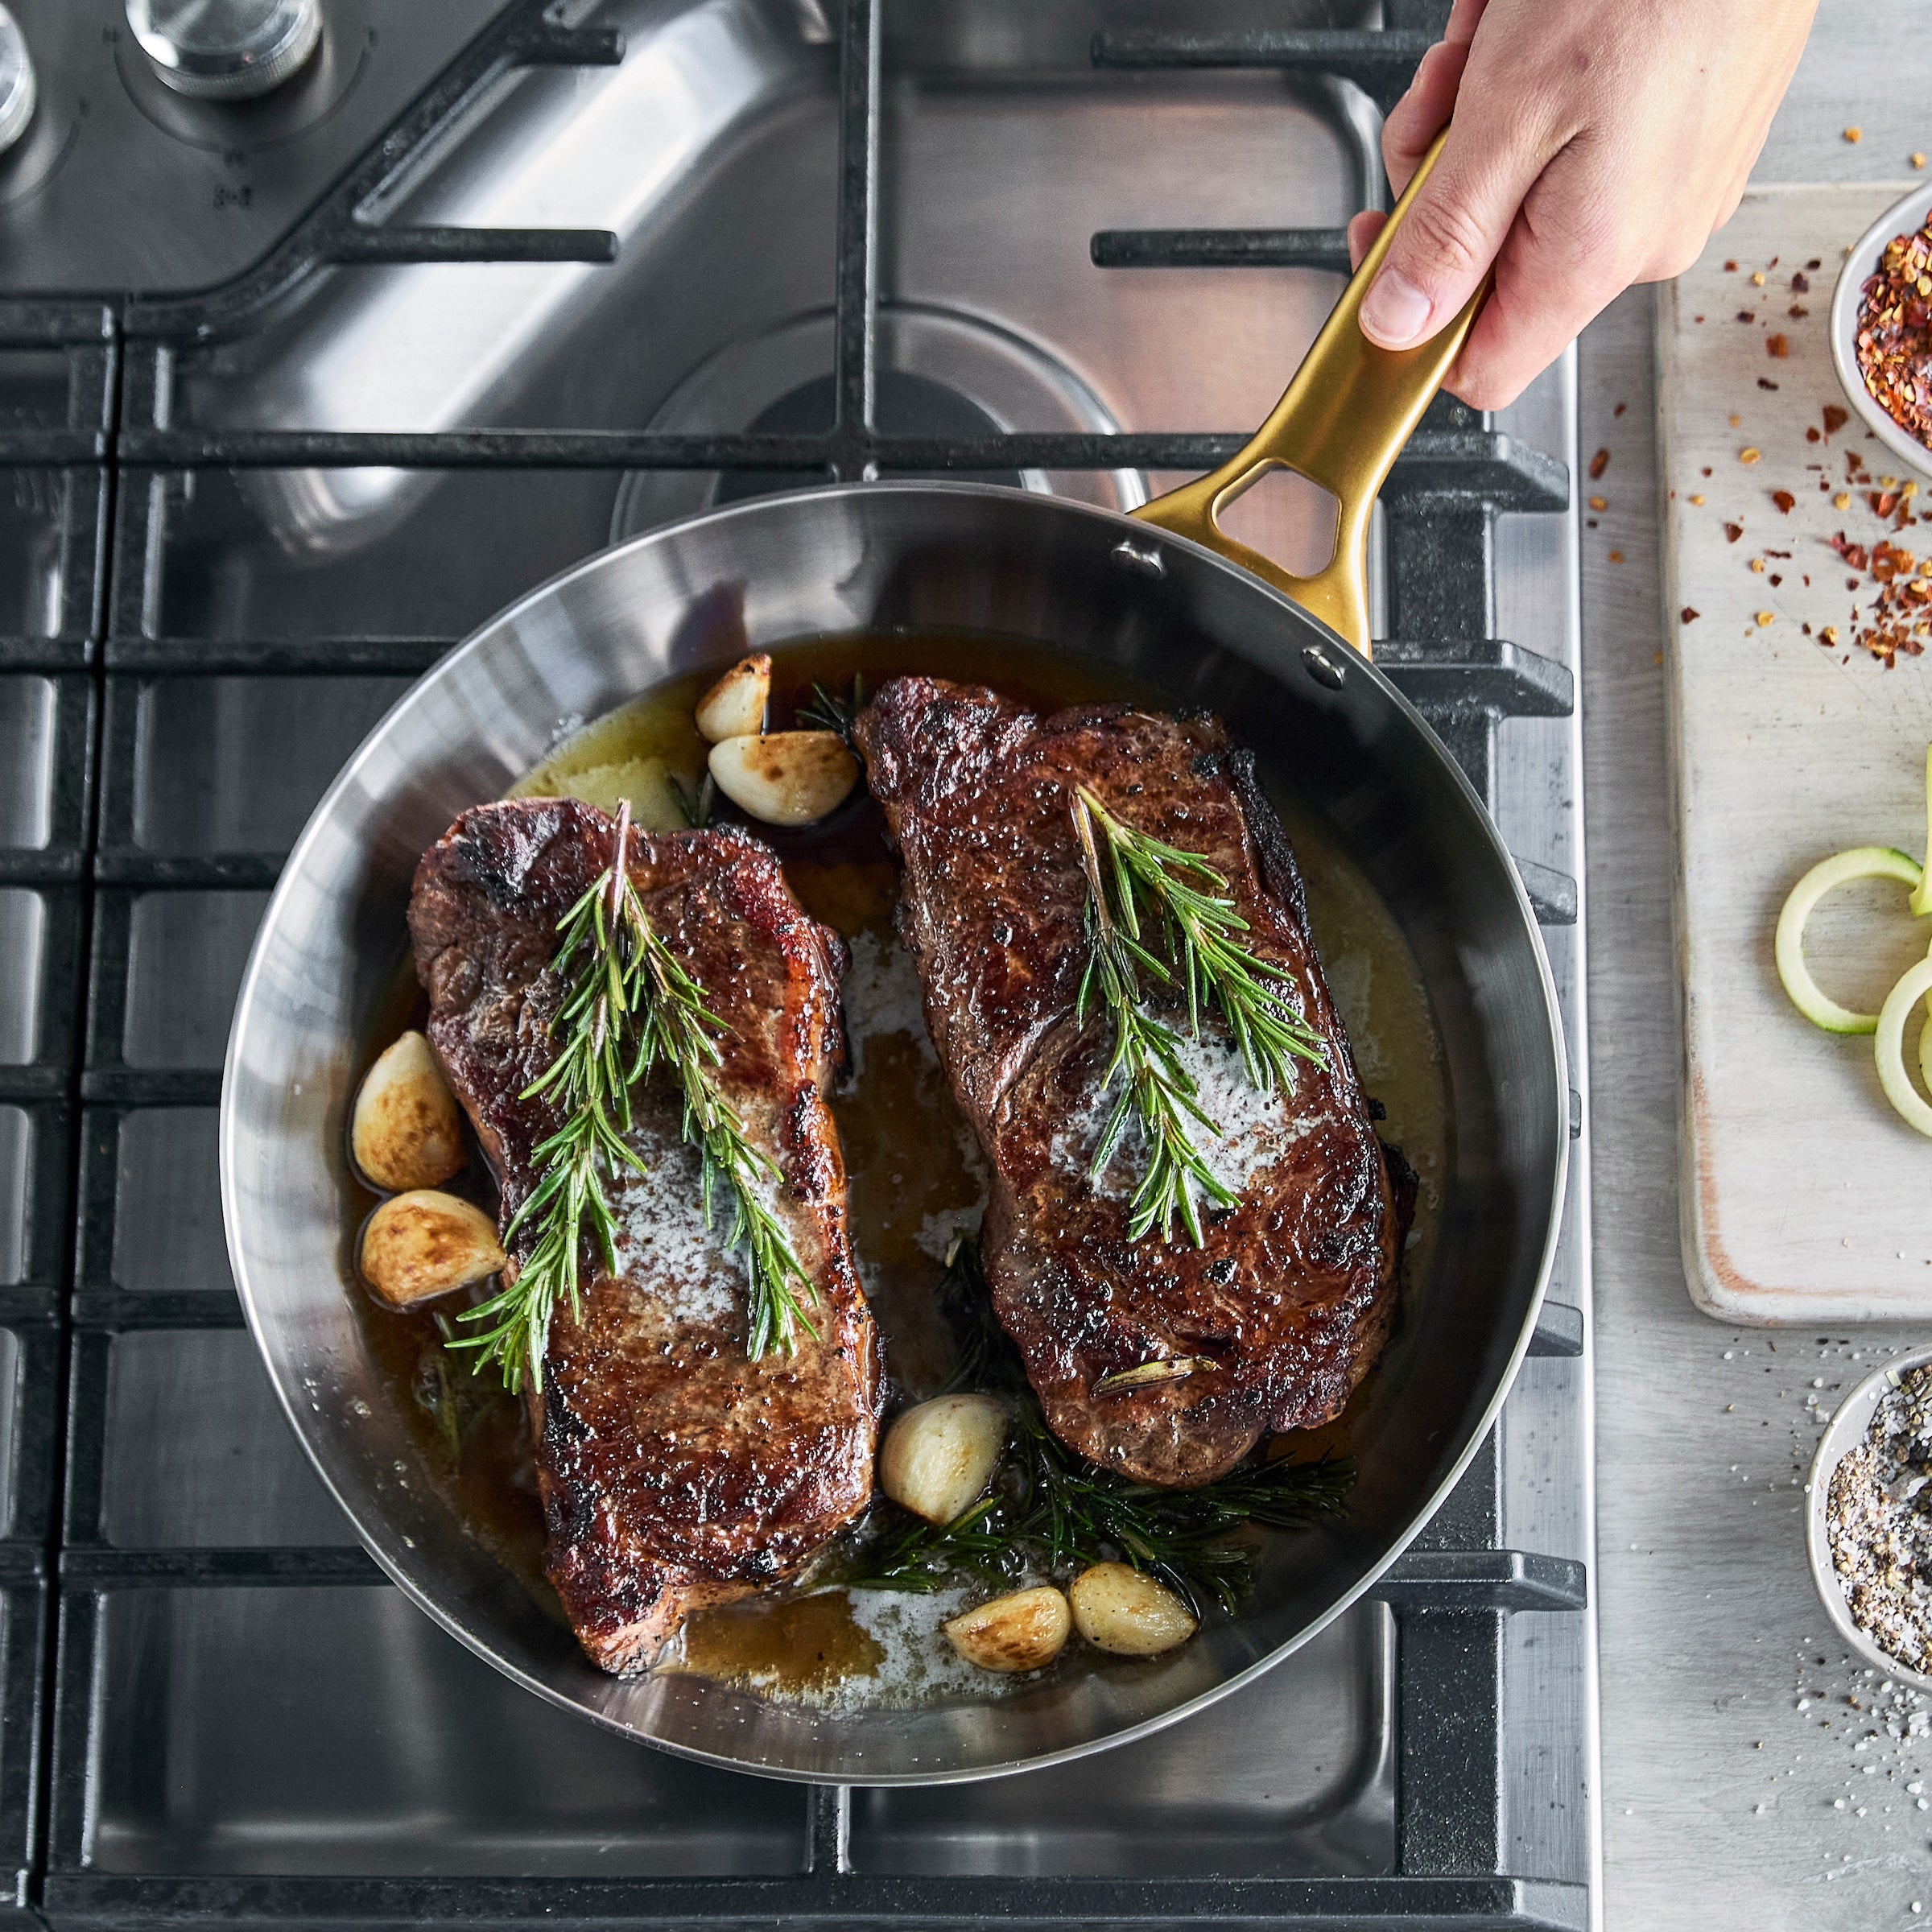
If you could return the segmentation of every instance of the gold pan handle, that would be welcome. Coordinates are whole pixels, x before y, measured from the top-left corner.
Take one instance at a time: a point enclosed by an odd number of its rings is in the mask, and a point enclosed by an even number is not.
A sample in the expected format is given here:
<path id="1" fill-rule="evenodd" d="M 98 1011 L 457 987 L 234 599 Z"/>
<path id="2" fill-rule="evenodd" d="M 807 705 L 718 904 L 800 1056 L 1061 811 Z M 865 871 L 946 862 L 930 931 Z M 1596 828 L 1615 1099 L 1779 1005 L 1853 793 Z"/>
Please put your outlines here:
<path id="1" fill-rule="evenodd" d="M 1393 461 L 1448 373 L 1490 288 L 1487 276 L 1465 308 L 1435 336 L 1414 349 L 1394 352 L 1373 345 L 1360 329 L 1359 308 L 1402 219 L 1442 152 L 1447 130 L 1433 143 L 1272 413 L 1243 449 L 1216 472 L 1153 501 L 1133 513 L 1136 517 L 1194 540 L 1250 571 L 1328 625 L 1366 657 L 1370 652 L 1367 601 L 1366 547 L 1372 504 Z M 1334 551 L 1328 563 L 1312 576 L 1295 576 L 1223 532 L 1216 519 L 1221 509 L 1277 467 L 1294 471 L 1331 493 L 1340 505 Z"/>

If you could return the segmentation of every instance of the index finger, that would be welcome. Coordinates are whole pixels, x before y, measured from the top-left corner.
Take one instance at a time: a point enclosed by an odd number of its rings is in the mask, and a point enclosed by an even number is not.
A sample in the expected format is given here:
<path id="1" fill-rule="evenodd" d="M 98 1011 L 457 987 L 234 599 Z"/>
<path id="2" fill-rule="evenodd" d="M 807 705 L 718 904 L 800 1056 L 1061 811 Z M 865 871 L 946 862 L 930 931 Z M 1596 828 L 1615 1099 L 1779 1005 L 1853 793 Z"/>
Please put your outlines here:
<path id="1" fill-rule="evenodd" d="M 1451 118 L 1473 39 L 1489 0 L 1455 0 L 1443 37 L 1425 54 L 1410 87 L 1385 118 L 1382 142 L 1384 163 L 1394 192 L 1400 196 L 1432 142 Z"/>

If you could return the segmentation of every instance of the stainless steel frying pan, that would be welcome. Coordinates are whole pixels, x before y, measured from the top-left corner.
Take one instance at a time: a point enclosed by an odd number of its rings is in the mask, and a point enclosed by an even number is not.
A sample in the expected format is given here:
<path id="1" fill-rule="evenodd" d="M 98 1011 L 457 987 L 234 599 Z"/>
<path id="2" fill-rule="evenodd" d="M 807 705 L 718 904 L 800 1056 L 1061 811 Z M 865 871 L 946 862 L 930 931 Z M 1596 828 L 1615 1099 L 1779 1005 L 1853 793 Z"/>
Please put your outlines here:
<path id="1" fill-rule="evenodd" d="M 809 490 L 700 515 L 590 559 L 530 595 L 470 638 L 398 703 L 322 799 L 293 852 L 263 924 L 241 994 L 225 1069 L 221 1133 L 224 1205 L 233 1269 L 250 1324 L 307 1452 L 386 1572 L 448 1631 L 529 1689 L 612 1728 L 676 1752 L 769 1775 L 861 1784 L 973 1779 L 1092 1751 L 1172 1720 L 1229 1691 L 1316 1633 L 1373 1586 L 1443 1501 L 1496 1416 L 1529 1341 L 1554 1250 L 1568 1146 L 1567 1082 L 1556 1001 L 1533 914 L 1484 807 L 1430 729 L 1368 661 L 1362 546 L 1373 493 L 1453 357 L 1470 315 L 1421 351 L 1387 357 L 1361 338 L 1353 314 L 1370 259 L 1257 442 L 1220 473 L 1129 518 L 982 485 L 884 482 Z M 1113 667 L 1223 715 L 1292 781 L 1391 909 L 1424 973 L 1442 1041 L 1454 1128 L 1440 1240 L 1352 1434 L 1359 1475 L 1345 1522 L 1271 1542 L 1249 1603 L 1164 1658 L 1075 1660 L 1048 1682 L 987 1703 L 831 1715 L 786 1706 L 691 1675 L 617 1681 L 601 1674 L 441 1501 L 357 1321 L 341 1146 L 359 1052 L 390 985 L 416 859 L 464 808 L 500 795 L 552 748 L 564 722 L 588 720 L 668 677 L 810 637 L 888 629 L 1005 634 Z M 1272 465 L 1302 470 L 1341 499 L 1336 559 L 1319 580 L 1296 580 L 1226 543 L 1213 522 L 1219 505 Z"/>

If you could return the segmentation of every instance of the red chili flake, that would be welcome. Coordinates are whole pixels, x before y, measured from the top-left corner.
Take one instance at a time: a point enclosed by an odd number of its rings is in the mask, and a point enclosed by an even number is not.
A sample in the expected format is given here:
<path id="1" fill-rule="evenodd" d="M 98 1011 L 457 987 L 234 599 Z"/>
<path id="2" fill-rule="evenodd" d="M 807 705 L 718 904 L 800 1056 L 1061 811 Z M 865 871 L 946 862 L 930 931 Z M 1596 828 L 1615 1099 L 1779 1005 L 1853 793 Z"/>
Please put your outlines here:
<path id="1" fill-rule="evenodd" d="M 1742 525 L 1728 522 L 1724 526 L 1728 543 L 1734 543 L 1739 541 L 1744 533 Z"/>
<path id="2" fill-rule="evenodd" d="M 1864 284 L 1857 321 L 1856 354 L 1860 370 L 1868 390 L 1897 424 L 1922 443 L 1932 444 L 1932 216 L 1918 230 L 1895 236 L 1885 247 L 1877 270 Z"/>
<path id="3" fill-rule="evenodd" d="M 1773 573 L 1769 576 L 1768 581 L 1772 587 L 1776 587 L 1781 584 L 1782 580 L 1781 574 Z"/>
<path id="4" fill-rule="evenodd" d="M 1711 466 L 1703 466 L 1701 474 L 1706 477 L 1709 477 L 1714 473 Z"/>
<path id="5" fill-rule="evenodd" d="M 1734 259 L 1727 259 L 1724 263 L 1724 271 L 1728 273 L 1737 272 L 1739 263 Z"/>
<path id="6" fill-rule="evenodd" d="M 1610 453 L 1608 449 L 1600 448 L 1591 458 L 1588 466 L 1588 476 L 1593 481 L 1604 476 L 1610 460 Z"/>
<path id="7" fill-rule="evenodd" d="M 1773 501 L 1782 514 L 1789 515 L 1795 506 L 1795 496 L 1789 490 L 1780 489 L 1770 492 Z"/>
<path id="8" fill-rule="evenodd" d="M 1613 418 L 1620 418 L 1626 411 L 1629 405 L 1625 402 L 1620 402 L 1613 408 Z"/>
<path id="9" fill-rule="evenodd" d="M 1736 320 L 1741 324 L 1752 324 L 1758 319 L 1752 311 L 1741 310 L 1736 312 Z"/>
<path id="10" fill-rule="evenodd" d="M 1804 305 L 1794 303 L 1789 307 L 1786 313 L 1790 318 L 1794 320 L 1801 320 L 1807 317 L 1810 312 Z"/>
<path id="11" fill-rule="evenodd" d="M 1806 427 L 1806 436 L 1807 441 L 1814 444 L 1821 441 L 1821 431 L 1814 426 L 1810 426 Z"/>
<path id="12" fill-rule="evenodd" d="M 1768 354 L 1774 359 L 1787 359 L 1790 353 L 1789 338 L 1782 333 L 1774 333 L 1767 337 L 1765 345 Z"/>
<path id="13" fill-rule="evenodd" d="M 1814 258 L 1808 260 L 1806 264 L 1806 267 L 1808 270 L 1816 271 L 1822 266 L 1822 261 L 1818 258 Z"/>
<path id="14" fill-rule="evenodd" d="M 1768 557 L 1774 557 L 1789 560 L 1793 553 L 1788 551 L 1766 548 L 1763 555 Z"/>
<path id="15" fill-rule="evenodd" d="M 1757 386 L 1762 390 L 1775 392 L 1779 389 L 1779 384 L 1767 378 L 1761 377 L 1757 379 Z"/>
<path id="16" fill-rule="evenodd" d="M 1680 611 L 1680 622 L 1687 625 L 1698 620 L 1701 613 L 1693 607 L 1686 605 Z"/>
<path id="17" fill-rule="evenodd" d="M 1803 270 L 1794 272 L 1790 284 L 1793 293 L 1809 293 L 1810 283 L 1807 277 Z"/>
<path id="18" fill-rule="evenodd" d="M 1702 324 L 1707 319 L 1703 314 L 1695 314 L 1693 318 L 1694 323 Z"/>
<path id="19" fill-rule="evenodd" d="M 1826 404 L 1822 411 L 1824 431 L 1827 436 L 1834 434 L 1848 421 L 1848 411 L 1843 407 L 1834 404 Z"/>

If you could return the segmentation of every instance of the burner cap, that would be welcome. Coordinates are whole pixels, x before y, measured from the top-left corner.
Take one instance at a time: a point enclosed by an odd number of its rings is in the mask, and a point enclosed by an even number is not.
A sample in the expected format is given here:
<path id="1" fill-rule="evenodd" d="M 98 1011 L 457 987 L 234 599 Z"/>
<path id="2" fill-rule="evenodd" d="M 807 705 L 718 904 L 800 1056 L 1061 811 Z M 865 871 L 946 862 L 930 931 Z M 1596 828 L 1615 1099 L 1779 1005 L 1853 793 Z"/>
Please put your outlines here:
<path id="1" fill-rule="evenodd" d="M 885 434 L 969 438 L 1019 431 L 1117 434 L 1121 426 L 1073 369 L 1030 342 L 985 320 L 934 305 L 884 305 L 879 316 L 874 420 Z M 716 352 L 670 394 L 649 425 L 654 432 L 685 436 L 753 433 L 824 435 L 834 422 L 834 316 L 824 309 Z M 718 504 L 814 486 L 822 479 L 803 471 L 634 472 L 622 479 L 613 508 L 610 539 L 615 543 Z M 928 473 L 1059 494 L 1118 510 L 1133 509 L 1148 499 L 1146 481 L 1137 470 L 1048 475 L 1040 470 Z"/>
<path id="2" fill-rule="evenodd" d="M 876 373 L 874 422 L 882 433 L 910 436 L 968 439 L 1000 434 L 1002 426 L 992 415 L 960 392 L 936 379 L 896 369 L 882 369 Z M 831 431 L 835 416 L 835 378 L 826 374 L 802 384 L 762 411 L 745 427 L 750 434 L 822 435 Z M 811 485 L 819 480 L 807 473 L 792 471 L 737 471 L 722 473 L 713 500 L 720 505 Z M 979 472 L 895 472 L 894 475 L 950 476 L 1018 488 L 1025 486 L 1021 472 L 1005 470 Z"/>

